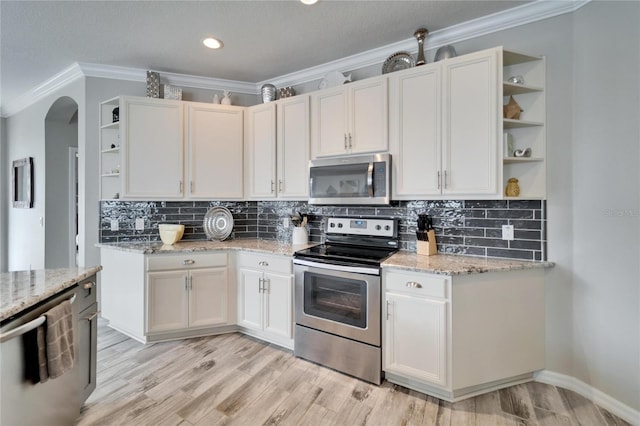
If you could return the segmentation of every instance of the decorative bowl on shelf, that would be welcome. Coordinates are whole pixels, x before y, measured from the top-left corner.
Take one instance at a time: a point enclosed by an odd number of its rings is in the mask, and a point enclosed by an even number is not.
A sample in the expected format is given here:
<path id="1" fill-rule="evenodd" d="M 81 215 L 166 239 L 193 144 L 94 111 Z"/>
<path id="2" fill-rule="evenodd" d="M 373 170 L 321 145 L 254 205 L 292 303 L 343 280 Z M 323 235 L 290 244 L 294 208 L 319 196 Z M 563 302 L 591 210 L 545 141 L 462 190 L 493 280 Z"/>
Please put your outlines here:
<path id="1" fill-rule="evenodd" d="M 167 245 L 171 245 L 179 241 L 182 237 L 184 233 L 184 225 L 174 224 L 160 224 L 158 225 L 160 237 L 163 243 Z"/>

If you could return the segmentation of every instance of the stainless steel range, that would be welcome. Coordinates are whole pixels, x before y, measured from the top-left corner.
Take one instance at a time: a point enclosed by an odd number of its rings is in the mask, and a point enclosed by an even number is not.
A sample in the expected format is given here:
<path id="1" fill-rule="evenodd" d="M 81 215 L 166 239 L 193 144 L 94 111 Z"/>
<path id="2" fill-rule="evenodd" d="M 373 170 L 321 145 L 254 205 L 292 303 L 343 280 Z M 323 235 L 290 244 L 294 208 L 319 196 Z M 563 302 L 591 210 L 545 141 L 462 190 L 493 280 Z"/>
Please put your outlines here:
<path id="1" fill-rule="evenodd" d="M 373 383 L 378 384 L 382 383 L 381 344 L 381 284 L 380 263 L 398 249 L 397 221 L 393 219 L 340 217 L 327 219 L 326 243 L 296 252 L 294 256 L 294 277 L 295 318 L 294 355 L 324 365 Z"/>

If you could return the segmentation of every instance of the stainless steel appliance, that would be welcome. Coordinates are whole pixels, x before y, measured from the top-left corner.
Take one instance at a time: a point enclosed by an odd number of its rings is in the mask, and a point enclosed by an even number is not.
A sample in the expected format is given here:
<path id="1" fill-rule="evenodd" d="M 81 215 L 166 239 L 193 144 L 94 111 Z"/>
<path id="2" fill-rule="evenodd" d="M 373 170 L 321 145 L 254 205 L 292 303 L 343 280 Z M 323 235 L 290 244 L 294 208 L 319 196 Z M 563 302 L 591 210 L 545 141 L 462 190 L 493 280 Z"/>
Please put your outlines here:
<path id="1" fill-rule="evenodd" d="M 294 355 L 324 365 L 379 385 L 383 379 L 381 359 L 381 288 L 380 263 L 398 249 L 397 223 L 396 219 L 362 218 L 350 218 L 343 217 L 327 219 L 326 243 L 294 253 L 294 294 L 295 304 Z"/>
<path id="2" fill-rule="evenodd" d="M 388 205 L 390 201 L 390 192 L 391 156 L 387 154 L 371 154 L 320 159 L 310 161 L 309 178 L 309 204 L 338 204 L 343 205 L 347 204 L 358 205 L 362 204 L 377 205 Z"/>
<path id="3" fill-rule="evenodd" d="M 0 386 L 2 397 L 0 405 L 0 425 L 72 425 L 80 413 L 81 407 L 96 386 L 97 322 L 97 308 L 95 283 L 96 277 L 92 276 L 77 285 L 49 298 L 15 317 L 9 318 L 0 323 L 0 353 L 1 375 Z M 61 376 L 42 383 L 32 384 L 25 379 L 25 346 L 23 342 L 23 336 L 45 322 L 44 313 L 64 300 L 71 300 L 73 309 L 74 327 L 75 363 L 72 369 Z"/>

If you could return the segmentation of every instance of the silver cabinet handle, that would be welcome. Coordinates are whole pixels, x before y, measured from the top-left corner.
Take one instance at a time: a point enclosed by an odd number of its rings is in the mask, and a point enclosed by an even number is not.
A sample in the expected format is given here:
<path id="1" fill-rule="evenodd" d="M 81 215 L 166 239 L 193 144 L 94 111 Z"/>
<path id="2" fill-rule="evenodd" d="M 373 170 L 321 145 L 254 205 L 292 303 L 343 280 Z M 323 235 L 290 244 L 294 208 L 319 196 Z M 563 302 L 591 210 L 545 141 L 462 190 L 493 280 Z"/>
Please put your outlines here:
<path id="1" fill-rule="evenodd" d="M 259 266 L 263 266 L 265 267 L 269 266 L 269 263 L 266 261 L 260 261 L 259 264 Z"/>
<path id="2" fill-rule="evenodd" d="M 83 288 L 88 290 L 93 288 L 95 286 L 95 282 L 87 282 L 83 284 Z"/>
<path id="3" fill-rule="evenodd" d="M 349 135 L 349 143 L 348 145 L 351 150 L 352 147 L 352 136 L 350 132 Z"/>
<path id="4" fill-rule="evenodd" d="M 390 305 L 391 305 L 389 301 L 387 299 L 386 304 L 386 319 L 389 320 L 390 316 Z"/>
<path id="5" fill-rule="evenodd" d="M 259 278 L 259 292 L 262 293 L 264 289 L 263 288 L 263 278 Z"/>
<path id="6" fill-rule="evenodd" d="M 195 260 L 191 259 L 187 259 L 183 261 L 183 265 L 191 265 L 195 264 Z"/>
<path id="7" fill-rule="evenodd" d="M 188 276 L 186 276 L 184 277 L 185 291 L 188 291 Z"/>
<path id="8" fill-rule="evenodd" d="M 283 190 L 283 180 L 281 179 L 277 182 L 279 182 L 279 191 L 282 192 Z"/>
<path id="9" fill-rule="evenodd" d="M 193 193 L 193 181 L 190 181 L 190 192 Z"/>
<path id="10" fill-rule="evenodd" d="M 441 173 L 439 170 L 437 173 L 437 189 L 441 189 Z"/>
<path id="11" fill-rule="evenodd" d="M 263 278 L 263 292 L 269 292 L 270 286 L 269 288 L 270 280 L 267 278 Z"/>
<path id="12" fill-rule="evenodd" d="M 447 189 L 447 170 L 445 170 L 444 173 L 444 189 Z"/>
<path id="13" fill-rule="evenodd" d="M 275 183 L 272 179 L 271 181 L 271 192 L 272 194 L 275 190 Z"/>
<path id="14" fill-rule="evenodd" d="M 411 288 L 422 288 L 422 285 L 420 283 L 412 281 L 406 283 L 406 287 Z"/>
<path id="15" fill-rule="evenodd" d="M 189 276 L 189 289 L 192 290 L 193 286 L 193 276 Z"/>
<path id="16" fill-rule="evenodd" d="M 344 137 L 344 149 L 347 150 L 347 135 L 345 132 Z"/>
<path id="17" fill-rule="evenodd" d="M 182 194 L 183 192 L 183 182 L 181 181 L 179 181 L 179 193 Z"/>

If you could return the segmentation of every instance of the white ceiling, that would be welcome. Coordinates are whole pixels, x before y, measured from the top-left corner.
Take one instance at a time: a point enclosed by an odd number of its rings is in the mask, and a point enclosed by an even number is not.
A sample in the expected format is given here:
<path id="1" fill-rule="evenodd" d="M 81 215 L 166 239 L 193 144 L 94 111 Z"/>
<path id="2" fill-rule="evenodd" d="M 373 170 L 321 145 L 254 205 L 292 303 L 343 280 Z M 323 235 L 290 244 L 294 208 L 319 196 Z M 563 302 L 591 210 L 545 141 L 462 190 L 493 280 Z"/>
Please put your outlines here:
<path id="1" fill-rule="evenodd" d="M 522 5 L 528 1 L 503 0 L 495 1 L 476 0 L 368 1 L 321 0 L 314 6 L 305 6 L 296 0 L 274 1 L 20 1 L 1 0 L 0 5 L 0 104 L 5 105 L 76 62 L 127 67 L 255 83 L 319 65 L 372 49 L 411 39 L 415 29 L 423 26 L 434 32 L 460 23 Z M 217 52 L 202 46 L 201 40 L 207 36 L 215 36 L 223 41 L 225 47 Z"/>

